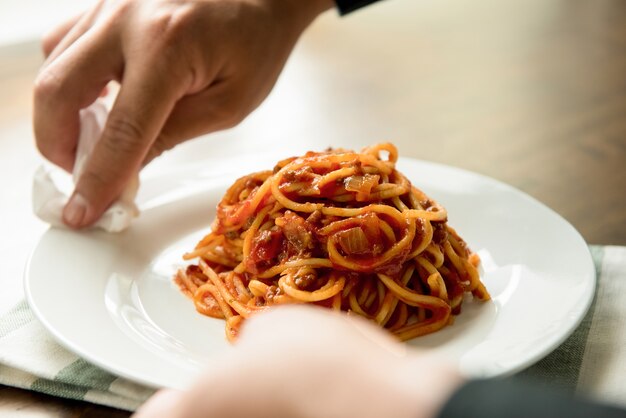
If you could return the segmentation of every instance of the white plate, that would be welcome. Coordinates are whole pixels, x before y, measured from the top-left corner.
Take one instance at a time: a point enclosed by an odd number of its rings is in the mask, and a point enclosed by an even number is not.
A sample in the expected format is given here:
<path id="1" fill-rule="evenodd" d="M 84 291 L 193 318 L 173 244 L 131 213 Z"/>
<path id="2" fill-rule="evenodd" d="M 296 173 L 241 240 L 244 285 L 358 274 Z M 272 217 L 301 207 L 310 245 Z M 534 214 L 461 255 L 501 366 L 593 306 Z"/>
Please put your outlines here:
<path id="1" fill-rule="evenodd" d="M 180 257 L 204 235 L 215 213 L 215 207 L 225 190 L 239 174 L 270 167 L 283 156 L 273 155 L 211 164 L 208 172 L 189 168 L 163 173 L 144 180 L 139 201 L 143 213 L 128 231 L 115 235 L 94 231 L 76 232 L 51 228 L 44 234 L 34 251 L 25 272 L 25 288 L 29 303 L 35 314 L 60 343 L 90 361 L 119 375 L 156 387 L 185 387 L 197 373 L 202 361 L 230 348 L 225 339 L 223 321 L 201 316 L 172 282 L 172 276 L 182 263 Z M 474 377 L 510 374 L 535 362 L 557 347 L 577 326 L 590 306 L 595 286 L 595 271 L 587 245 L 574 228 L 552 210 L 516 189 L 489 178 L 455 168 L 403 158 L 397 166 L 415 184 L 448 209 L 450 223 L 482 258 L 482 278 L 494 300 L 483 304 L 467 300 L 454 324 L 437 333 L 410 341 L 415 347 L 431 347 L 457 362 L 461 371 Z M 215 173 L 232 173 L 215 177 Z"/>

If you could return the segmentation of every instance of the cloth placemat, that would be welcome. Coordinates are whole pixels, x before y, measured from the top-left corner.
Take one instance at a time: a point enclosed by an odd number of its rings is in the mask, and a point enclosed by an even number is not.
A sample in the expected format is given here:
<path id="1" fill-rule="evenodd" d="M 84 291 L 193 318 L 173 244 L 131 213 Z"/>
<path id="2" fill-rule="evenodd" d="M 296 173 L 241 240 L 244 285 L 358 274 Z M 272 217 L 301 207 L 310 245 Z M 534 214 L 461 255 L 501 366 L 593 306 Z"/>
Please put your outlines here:
<path id="1" fill-rule="evenodd" d="M 572 391 L 579 391 L 609 402 L 626 405 L 626 319 L 626 247 L 592 246 L 591 250 L 595 264 L 598 278 L 595 298 L 590 310 L 577 330 L 556 350 L 538 363 L 518 374 L 522 378 L 532 378 L 536 381 Z M 152 394 L 153 390 L 116 376 L 89 363 L 58 345 L 33 315 L 26 302 L 22 302 L 0 318 L 0 384 L 41 392 L 55 396 L 86 401 L 127 410 L 134 410 Z M 558 304 L 558 294 L 554 301 Z"/>
<path id="2" fill-rule="evenodd" d="M 154 390 L 116 376 L 98 367 L 91 364 L 59 345 L 35 317 L 24 300 L 0 318 L 0 384 L 36 391 L 59 397 L 85 401 L 126 410 L 133 411 L 155 392 Z"/>

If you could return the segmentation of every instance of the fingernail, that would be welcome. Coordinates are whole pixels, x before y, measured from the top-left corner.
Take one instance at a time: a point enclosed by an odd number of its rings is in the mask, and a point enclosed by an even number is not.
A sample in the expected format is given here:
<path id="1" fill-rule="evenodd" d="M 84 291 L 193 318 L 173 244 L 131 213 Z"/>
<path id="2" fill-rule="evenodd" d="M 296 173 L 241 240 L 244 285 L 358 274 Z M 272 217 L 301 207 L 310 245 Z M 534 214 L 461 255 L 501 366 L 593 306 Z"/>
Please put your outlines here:
<path id="1" fill-rule="evenodd" d="M 81 194 L 75 193 L 70 199 L 63 211 L 63 221 L 69 226 L 77 228 L 83 226 L 84 219 L 87 211 L 88 203 L 84 197 Z"/>

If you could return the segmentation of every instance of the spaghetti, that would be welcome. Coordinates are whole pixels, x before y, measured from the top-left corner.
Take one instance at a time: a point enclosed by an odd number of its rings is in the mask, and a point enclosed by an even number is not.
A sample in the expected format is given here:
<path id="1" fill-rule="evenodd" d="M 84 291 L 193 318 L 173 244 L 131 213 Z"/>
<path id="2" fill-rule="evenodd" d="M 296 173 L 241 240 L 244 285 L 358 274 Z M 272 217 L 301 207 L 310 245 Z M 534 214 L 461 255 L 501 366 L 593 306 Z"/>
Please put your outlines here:
<path id="1" fill-rule="evenodd" d="M 198 312 L 212 317 L 225 319 L 227 339 L 235 339 L 243 320 L 256 312 L 277 304 L 310 303 L 353 313 L 371 319 L 403 340 L 434 332 L 453 322 L 453 316 L 460 313 L 464 295 L 469 292 L 478 300 L 488 300 L 490 296 L 481 281 L 477 270 L 479 258 L 447 223 L 447 210 L 411 184 L 407 178 L 396 170 L 397 150 L 392 144 L 382 143 L 363 149 L 361 153 L 337 149 L 279 161 L 274 170 L 255 173 L 239 178 L 228 190 L 219 204 L 211 230 L 184 259 L 198 261 L 178 271 L 175 280 L 183 291 L 192 299 Z"/>

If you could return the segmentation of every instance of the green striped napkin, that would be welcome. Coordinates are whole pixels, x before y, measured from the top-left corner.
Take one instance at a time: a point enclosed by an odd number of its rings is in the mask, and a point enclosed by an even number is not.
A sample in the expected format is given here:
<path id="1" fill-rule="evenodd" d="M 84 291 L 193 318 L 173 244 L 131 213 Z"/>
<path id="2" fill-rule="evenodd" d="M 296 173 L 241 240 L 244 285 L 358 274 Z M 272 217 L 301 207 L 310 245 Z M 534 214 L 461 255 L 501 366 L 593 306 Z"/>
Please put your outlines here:
<path id="1" fill-rule="evenodd" d="M 603 247 L 595 246 L 591 248 L 598 275 L 596 296 L 589 312 L 578 329 L 559 348 L 542 360 L 519 374 L 524 378 L 529 377 L 541 382 L 569 390 L 581 391 L 606 401 L 626 405 L 626 247 Z M 127 410 L 134 410 L 153 393 L 153 389 L 147 388 L 111 374 L 85 361 L 58 345 L 35 318 L 26 303 L 22 302 L 0 318 L 0 384 L 23 388 L 65 398 L 82 400 Z"/>
<path id="2" fill-rule="evenodd" d="M 580 325 L 568 339 L 554 351 L 539 362 L 518 374 L 522 378 L 530 378 L 534 381 L 569 391 L 573 391 L 588 395 L 597 399 L 626 407 L 626 247 L 610 246 L 590 246 L 597 274 L 596 291 L 591 307 Z"/>
<path id="3" fill-rule="evenodd" d="M 24 300 L 0 318 L 0 384 L 41 392 L 60 397 L 88 401 L 94 403 L 132 411 L 153 394 L 154 390 L 116 376 L 87 362 L 59 345 L 36 319 Z"/>

